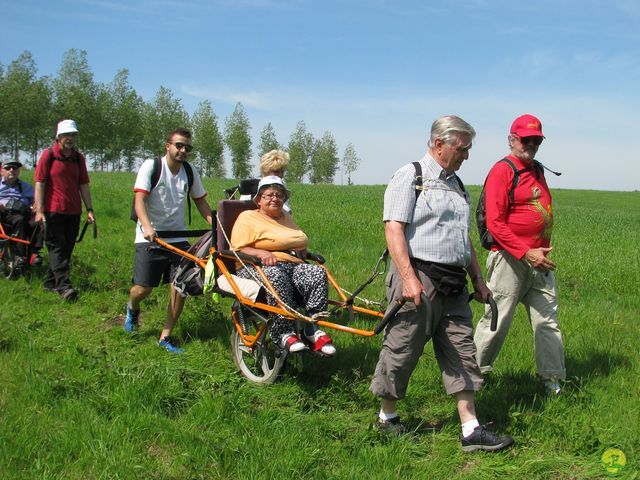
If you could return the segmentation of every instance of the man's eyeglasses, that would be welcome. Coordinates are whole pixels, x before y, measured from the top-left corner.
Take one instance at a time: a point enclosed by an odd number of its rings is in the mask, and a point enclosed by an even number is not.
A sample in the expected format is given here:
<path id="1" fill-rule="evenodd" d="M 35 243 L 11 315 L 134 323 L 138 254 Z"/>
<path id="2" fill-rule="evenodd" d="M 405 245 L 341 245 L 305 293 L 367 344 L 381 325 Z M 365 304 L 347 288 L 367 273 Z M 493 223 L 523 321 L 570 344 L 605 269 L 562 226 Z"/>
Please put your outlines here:
<path id="1" fill-rule="evenodd" d="M 264 194 L 263 193 L 262 198 L 269 200 L 275 198 L 279 200 L 284 200 L 285 198 L 285 194 L 277 192 L 275 193 Z"/>
<path id="2" fill-rule="evenodd" d="M 171 144 L 175 146 L 177 150 L 181 150 L 183 149 L 188 153 L 192 151 L 193 150 L 193 146 L 190 144 L 186 144 L 181 142 L 177 142 L 173 143 L 170 142 Z"/>
<path id="3" fill-rule="evenodd" d="M 544 137 L 536 136 L 531 136 L 529 137 L 519 137 L 520 142 L 524 145 L 530 145 L 532 144 L 536 146 L 540 146 L 544 139 Z"/>
<path id="4" fill-rule="evenodd" d="M 11 165 L 9 166 L 2 167 L 4 168 L 4 169 L 9 171 L 12 170 L 17 170 L 21 167 Z"/>

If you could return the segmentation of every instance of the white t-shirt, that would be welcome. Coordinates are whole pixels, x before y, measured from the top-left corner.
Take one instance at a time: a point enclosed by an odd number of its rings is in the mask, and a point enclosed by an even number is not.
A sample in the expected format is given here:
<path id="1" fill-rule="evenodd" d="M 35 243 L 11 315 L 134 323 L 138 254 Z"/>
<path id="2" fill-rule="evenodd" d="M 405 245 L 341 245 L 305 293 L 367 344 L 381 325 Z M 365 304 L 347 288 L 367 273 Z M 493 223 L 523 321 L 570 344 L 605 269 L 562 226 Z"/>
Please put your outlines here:
<path id="1" fill-rule="evenodd" d="M 158 183 L 152 190 L 151 179 L 154 159 L 145 160 L 139 169 L 134 187 L 134 191 L 150 193 L 146 199 L 147 212 L 151 223 L 156 231 L 177 230 L 186 230 L 185 217 L 185 205 L 188 187 L 188 178 L 184 166 L 181 167 L 177 175 L 173 175 L 168 166 L 166 156 L 161 159 L 162 167 Z M 192 166 L 193 176 L 193 183 L 190 193 L 191 198 L 198 199 L 207 196 L 196 168 Z M 137 221 L 135 243 L 146 243 L 140 221 Z M 186 240 L 186 238 L 173 238 L 167 239 L 171 244 Z M 197 211 L 196 207 L 192 208 Z"/>

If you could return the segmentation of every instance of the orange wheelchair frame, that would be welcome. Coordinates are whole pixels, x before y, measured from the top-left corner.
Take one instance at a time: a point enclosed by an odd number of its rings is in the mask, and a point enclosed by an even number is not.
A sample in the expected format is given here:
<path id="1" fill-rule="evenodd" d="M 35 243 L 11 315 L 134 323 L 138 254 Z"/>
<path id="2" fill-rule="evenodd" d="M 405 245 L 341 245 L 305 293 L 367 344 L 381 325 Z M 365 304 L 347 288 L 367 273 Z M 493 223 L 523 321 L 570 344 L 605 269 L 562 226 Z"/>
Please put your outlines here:
<path id="1" fill-rule="evenodd" d="M 257 207 L 251 201 L 223 200 L 218 203 L 217 221 L 213 228 L 213 237 L 218 241 L 212 241 L 208 255 L 203 258 L 175 247 L 161 238 L 154 240 L 160 246 L 190 260 L 204 271 L 210 259 L 214 265 L 215 284 L 211 291 L 234 300 L 231 311 L 232 326 L 231 343 L 234 362 L 242 374 L 250 380 L 257 383 L 273 383 L 280 373 L 286 360 L 287 352 L 272 342 L 269 333 L 269 314 L 273 313 L 292 321 L 315 323 L 319 327 L 345 332 L 366 337 L 374 336 L 381 331 L 391 316 L 379 311 L 353 304 L 355 297 L 364 287 L 360 288 L 348 297 L 324 263 L 324 259 L 319 255 L 309 253 L 307 259 L 316 263 L 326 272 L 329 285 L 337 294 L 337 300 L 329 299 L 330 318 L 315 320 L 305 315 L 283 302 L 264 273 L 260 259 L 226 248 L 232 225 L 240 211 Z M 240 262 L 253 265 L 259 276 L 260 295 L 254 299 L 244 293 L 234 274 L 235 262 Z M 369 330 L 347 326 L 332 319 L 340 315 L 348 311 L 349 318 L 353 319 L 356 313 L 378 321 L 376 328 Z M 224 216 L 225 208 L 231 205 L 241 207 L 229 224 L 225 225 L 219 220 Z M 266 291 L 276 300 L 277 306 L 267 304 L 265 295 Z M 224 277 L 230 288 L 224 289 L 220 287 L 219 280 Z M 375 271 L 367 284 L 383 272 Z M 381 256 L 376 269 L 383 259 Z M 165 232 L 159 232 L 160 237 Z M 384 257 L 386 268 L 386 255 Z"/>
<path id="2" fill-rule="evenodd" d="M 31 245 L 31 241 L 18 238 L 12 235 L 8 235 L 0 222 L 0 273 L 7 279 L 13 279 L 17 277 L 28 264 L 29 252 L 24 260 L 15 253 L 15 244 L 20 243 L 26 245 L 28 250 Z"/>

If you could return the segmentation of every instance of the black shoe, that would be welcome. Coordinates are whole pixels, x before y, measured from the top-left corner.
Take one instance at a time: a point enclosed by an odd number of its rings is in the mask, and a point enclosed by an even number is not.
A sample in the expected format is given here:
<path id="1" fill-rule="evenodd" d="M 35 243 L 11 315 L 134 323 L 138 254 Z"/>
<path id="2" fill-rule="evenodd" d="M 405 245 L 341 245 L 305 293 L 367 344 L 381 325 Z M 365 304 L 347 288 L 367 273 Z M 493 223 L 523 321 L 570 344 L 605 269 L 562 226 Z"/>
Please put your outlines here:
<path id="1" fill-rule="evenodd" d="M 73 288 L 68 288 L 60 292 L 60 297 L 62 301 L 72 303 L 78 300 L 78 291 Z"/>
<path id="2" fill-rule="evenodd" d="M 378 417 L 377 428 L 385 434 L 394 435 L 402 435 L 406 433 L 406 427 L 401 423 L 399 415 L 395 417 L 387 420 L 383 420 Z"/>
<path id="3" fill-rule="evenodd" d="M 473 452 L 478 450 L 491 451 L 497 451 L 512 445 L 514 441 L 512 437 L 507 435 L 500 437 L 494 433 L 486 429 L 485 425 L 480 425 L 474 429 L 474 430 L 469 436 L 465 437 L 460 436 L 462 450 L 465 452 Z"/>

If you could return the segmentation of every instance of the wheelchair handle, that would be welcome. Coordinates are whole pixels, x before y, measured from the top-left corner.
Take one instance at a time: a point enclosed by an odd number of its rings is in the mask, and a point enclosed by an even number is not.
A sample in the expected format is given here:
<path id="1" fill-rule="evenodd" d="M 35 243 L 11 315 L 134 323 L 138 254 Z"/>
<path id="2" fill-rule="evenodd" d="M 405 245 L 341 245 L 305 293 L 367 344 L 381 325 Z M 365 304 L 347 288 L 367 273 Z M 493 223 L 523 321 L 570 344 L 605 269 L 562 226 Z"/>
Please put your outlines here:
<path id="1" fill-rule="evenodd" d="M 496 303 L 492 296 L 493 295 L 489 295 L 487 301 L 491 309 L 491 316 L 490 331 L 496 331 L 497 329 L 498 311 Z M 474 294 L 469 294 L 469 302 L 474 299 Z"/>
<path id="2" fill-rule="evenodd" d="M 374 333 L 377 335 L 384 329 L 391 319 L 393 319 L 408 299 L 404 298 L 398 298 L 394 300 L 394 304 L 391 308 L 385 315 L 377 324 L 374 329 Z M 430 302 L 423 291 L 420 296 L 422 302 L 427 306 L 429 314 L 431 313 Z"/>

